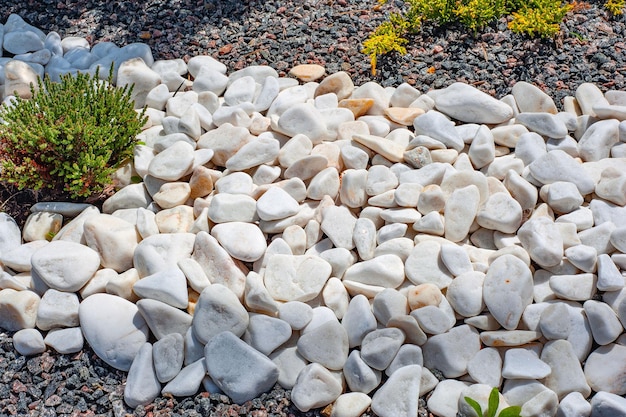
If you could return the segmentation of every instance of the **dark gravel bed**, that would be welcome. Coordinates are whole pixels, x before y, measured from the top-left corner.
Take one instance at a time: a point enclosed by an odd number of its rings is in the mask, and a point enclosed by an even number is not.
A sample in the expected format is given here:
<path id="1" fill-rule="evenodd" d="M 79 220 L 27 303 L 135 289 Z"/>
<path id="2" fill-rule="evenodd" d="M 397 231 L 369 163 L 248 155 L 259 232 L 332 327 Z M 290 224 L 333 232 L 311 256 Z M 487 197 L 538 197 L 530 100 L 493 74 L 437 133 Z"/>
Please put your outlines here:
<path id="1" fill-rule="evenodd" d="M 201 54 L 211 55 L 227 65 L 230 71 L 253 65 L 271 65 L 283 76 L 296 64 L 315 63 L 325 66 L 328 74 L 343 70 L 350 74 L 356 85 L 375 80 L 385 86 L 396 86 L 406 81 L 422 91 L 444 87 L 456 81 L 463 81 L 497 97 L 507 94 L 514 83 L 521 80 L 534 83 L 554 98 L 558 105 L 583 82 L 595 82 L 602 90 L 625 89 L 626 61 L 626 20 L 611 18 L 601 6 L 602 1 L 579 2 L 562 24 L 562 35 L 556 40 L 529 39 L 506 30 L 507 20 L 503 18 L 476 35 L 456 25 L 444 28 L 427 25 L 411 39 L 406 56 L 396 54 L 380 59 L 378 75 L 372 77 L 368 57 L 360 53 L 361 43 L 382 20 L 392 5 L 374 11 L 376 0 L 150 0 L 143 1 L 102 0 L 0 0 L 0 22 L 4 22 L 10 13 L 18 13 L 28 22 L 47 32 L 54 30 L 62 36 L 84 36 L 93 44 L 106 40 L 121 45 L 143 41 L 151 46 L 155 59 L 189 58 Z M 326 414 L 319 410 L 301 414 L 289 401 L 289 392 L 277 386 L 270 392 L 241 406 L 231 404 L 227 397 L 213 394 L 200 394 L 192 398 L 159 397 L 153 404 L 132 410 L 123 403 L 124 373 L 105 365 L 89 347 L 74 355 L 59 355 L 52 351 L 31 357 L 20 356 L 13 350 L 11 334 L 0 332 L 0 416 L 126 416 L 318 416 Z M 422 400 L 419 417 L 429 415 Z"/>

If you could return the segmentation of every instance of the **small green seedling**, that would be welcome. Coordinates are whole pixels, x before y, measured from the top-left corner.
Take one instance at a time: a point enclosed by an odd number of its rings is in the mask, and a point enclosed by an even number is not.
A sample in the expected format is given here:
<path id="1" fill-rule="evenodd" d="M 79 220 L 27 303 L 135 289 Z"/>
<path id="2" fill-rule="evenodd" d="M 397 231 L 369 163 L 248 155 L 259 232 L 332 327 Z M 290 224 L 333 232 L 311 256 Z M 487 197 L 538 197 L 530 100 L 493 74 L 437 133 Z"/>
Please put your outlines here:
<path id="1" fill-rule="evenodd" d="M 491 392 L 489 397 L 488 404 L 488 409 L 483 413 L 482 409 L 479 403 L 473 399 L 466 396 L 464 400 L 472 407 L 479 417 L 520 417 L 521 407 L 519 406 L 511 406 L 504 409 L 498 414 L 496 414 L 498 409 L 499 403 L 499 394 L 498 389 L 494 387 Z"/>

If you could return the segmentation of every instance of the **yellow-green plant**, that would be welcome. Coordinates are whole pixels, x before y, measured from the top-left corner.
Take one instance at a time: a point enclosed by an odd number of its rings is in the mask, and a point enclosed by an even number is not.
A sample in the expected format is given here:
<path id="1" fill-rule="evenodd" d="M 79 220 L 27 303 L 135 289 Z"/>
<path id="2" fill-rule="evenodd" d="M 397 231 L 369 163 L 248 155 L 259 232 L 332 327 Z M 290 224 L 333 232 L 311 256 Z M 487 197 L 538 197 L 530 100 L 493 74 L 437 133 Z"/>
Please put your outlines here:
<path id="1" fill-rule="evenodd" d="M 513 32 L 520 33 L 525 33 L 531 36 L 549 37 L 553 37 L 560 32 L 560 23 L 571 9 L 572 5 L 562 3 L 561 0 L 531 0 L 517 11 L 512 13 L 513 19 L 508 25 Z"/>
<path id="2" fill-rule="evenodd" d="M 409 41 L 404 36 L 406 30 L 406 21 L 398 14 L 393 14 L 388 21 L 384 22 L 369 36 L 367 40 L 363 42 L 363 47 L 362 52 L 370 56 L 370 60 L 372 75 L 376 75 L 377 57 L 390 52 L 395 51 L 401 54 L 406 54 L 406 49 L 404 45 Z"/>
<path id="3" fill-rule="evenodd" d="M 499 394 L 498 389 L 494 387 L 490 393 L 488 401 L 488 409 L 483 412 L 479 403 L 473 399 L 469 397 L 464 397 L 464 399 L 472 408 L 476 412 L 479 417 L 520 417 L 521 407 L 519 406 L 511 406 L 504 409 L 497 415 L 497 411 L 499 406 Z"/>
<path id="4" fill-rule="evenodd" d="M 607 0 L 604 6 L 613 16 L 621 15 L 624 13 L 624 9 L 626 5 L 626 0 Z"/>
<path id="5" fill-rule="evenodd" d="M 457 6 L 454 10 L 454 13 L 462 24 L 475 32 L 479 29 L 483 28 L 492 21 L 504 15 L 506 11 L 505 0 L 469 0 L 464 2 L 458 2 Z"/>
<path id="6" fill-rule="evenodd" d="M 31 85 L 32 99 L 15 98 L 11 105 L 4 105 L 0 110 L 0 164 L 2 168 L 0 180 L 15 185 L 20 189 L 28 188 L 33 190 L 50 189 L 53 194 L 75 198 L 95 196 L 112 184 L 112 175 L 118 167 L 132 156 L 137 136 L 146 119 L 143 113 L 139 114 L 135 111 L 131 98 L 132 87 L 116 88 L 112 83 L 113 67 L 107 81 L 100 81 L 97 73 L 93 76 L 82 74 L 61 76 L 61 83 L 52 82 L 47 75 L 44 80 L 38 79 L 38 89 Z"/>

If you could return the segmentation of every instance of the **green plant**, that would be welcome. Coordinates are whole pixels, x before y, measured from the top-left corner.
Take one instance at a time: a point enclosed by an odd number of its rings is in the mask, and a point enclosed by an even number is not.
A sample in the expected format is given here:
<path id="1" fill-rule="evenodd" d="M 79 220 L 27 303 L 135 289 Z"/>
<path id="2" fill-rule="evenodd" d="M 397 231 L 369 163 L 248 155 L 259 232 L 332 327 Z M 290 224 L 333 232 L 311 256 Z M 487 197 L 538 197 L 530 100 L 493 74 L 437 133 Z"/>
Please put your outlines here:
<path id="1" fill-rule="evenodd" d="M 626 5 L 626 0 L 607 0 L 604 6 L 613 16 L 621 15 L 624 13 L 624 9 Z"/>
<path id="2" fill-rule="evenodd" d="M 117 88 L 112 85 L 113 67 L 107 81 L 100 81 L 97 73 L 93 76 L 81 73 L 62 76 L 60 83 L 54 83 L 46 76 L 44 80 L 38 79 L 37 88 L 31 84 L 32 99 L 15 98 L 11 104 L 0 107 L 0 162 L 2 169 L 0 180 L 15 185 L 20 189 L 28 188 L 34 190 L 49 189 L 54 194 L 76 198 L 95 196 L 111 185 L 113 172 L 132 156 L 136 138 L 146 120 L 145 109 L 140 114 L 134 110 L 131 98 L 132 87 Z"/>
<path id="3" fill-rule="evenodd" d="M 520 33 L 525 33 L 531 36 L 552 37 L 560 32 L 560 23 L 573 6 L 569 4 L 564 4 L 559 0 L 531 0 L 517 11 L 512 13 L 513 19 L 508 26 L 513 32 Z"/>
<path id="4" fill-rule="evenodd" d="M 370 62 L 372 75 L 376 75 L 377 57 L 395 50 L 401 54 L 406 54 L 406 48 L 403 46 L 409 41 L 403 35 L 406 23 L 399 15 L 395 14 L 390 17 L 390 21 L 384 22 L 377 28 L 363 44 L 362 52 L 370 56 Z"/>
<path id="5" fill-rule="evenodd" d="M 459 2 L 454 12 L 461 23 L 476 33 L 478 29 L 482 29 L 483 28 L 492 21 L 504 15 L 506 11 L 506 5 L 504 0 L 470 0 L 465 2 Z"/>
<path id="6" fill-rule="evenodd" d="M 479 417 L 520 417 L 521 407 L 519 406 L 511 406 L 504 409 L 498 414 L 496 414 L 498 409 L 499 403 L 499 394 L 498 389 L 494 387 L 491 391 L 488 401 L 488 408 L 484 414 L 480 405 L 478 402 L 471 398 L 466 396 L 464 399 L 472 408 L 476 412 Z"/>

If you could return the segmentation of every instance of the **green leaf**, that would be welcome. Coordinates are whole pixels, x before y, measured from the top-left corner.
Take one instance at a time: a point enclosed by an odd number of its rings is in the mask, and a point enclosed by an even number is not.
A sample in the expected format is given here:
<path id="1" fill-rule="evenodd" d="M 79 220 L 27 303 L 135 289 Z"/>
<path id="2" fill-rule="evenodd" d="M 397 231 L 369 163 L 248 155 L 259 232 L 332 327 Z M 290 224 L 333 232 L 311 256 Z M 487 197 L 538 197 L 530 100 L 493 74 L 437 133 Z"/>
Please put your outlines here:
<path id="1" fill-rule="evenodd" d="M 472 407 L 479 417 L 483 417 L 482 409 L 481 408 L 480 404 L 476 401 L 469 397 L 464 397 L 464 400 Z"/>
<path id="2" fill-rule="evenodd" d="M 494 387 L 491 391 L 488 402 L 488 417 L 496 417 L 497 410 L 499 405 L 499 394 L 498 389 Z"/>
<path id="3" fill-rule="evenodd" d="M 504 409 L 500 412 L 499 417 L 520 417 L 521 410 L 521 406 L 511 406 Z"/>

